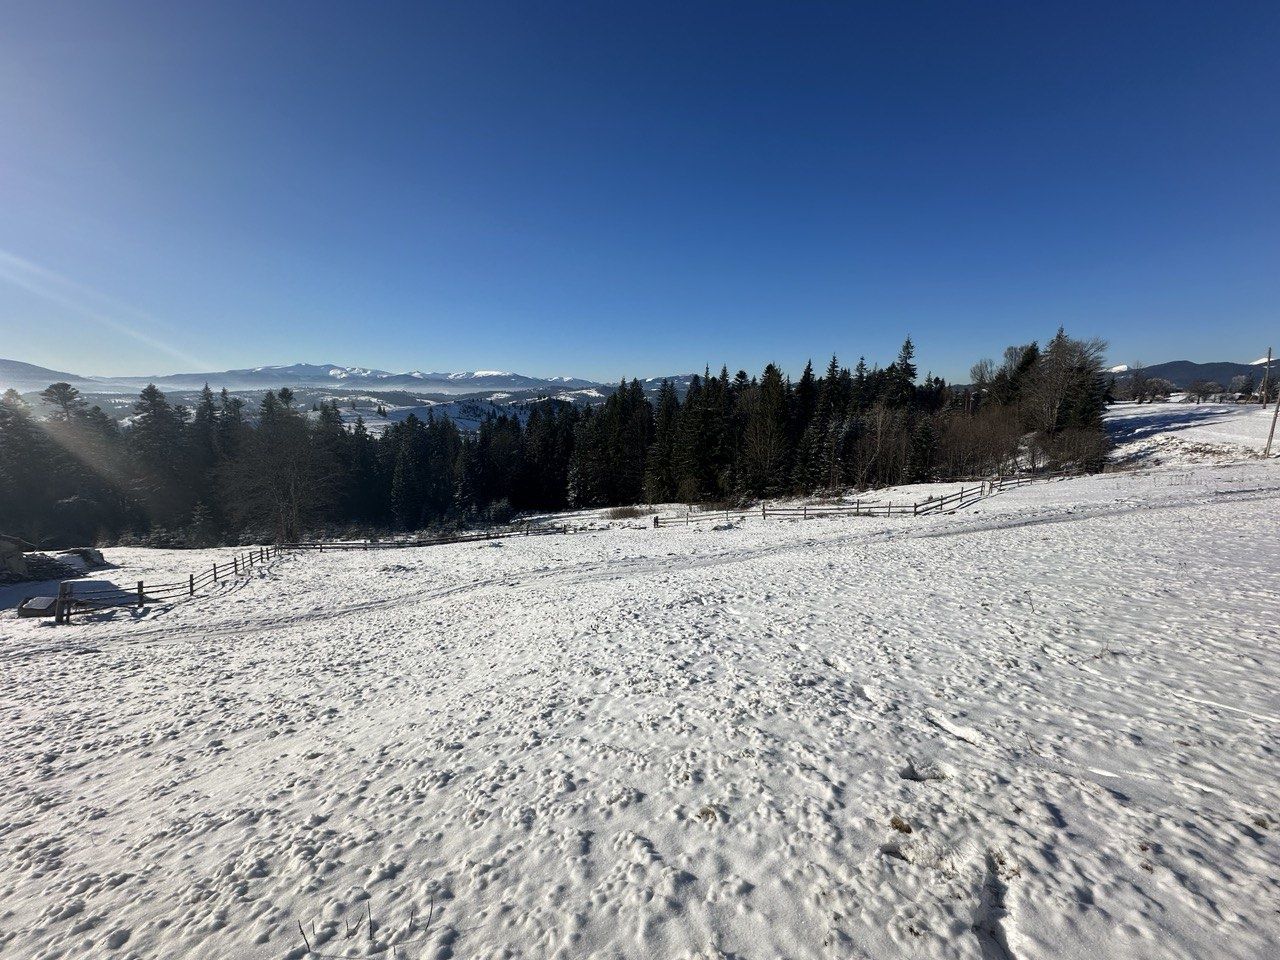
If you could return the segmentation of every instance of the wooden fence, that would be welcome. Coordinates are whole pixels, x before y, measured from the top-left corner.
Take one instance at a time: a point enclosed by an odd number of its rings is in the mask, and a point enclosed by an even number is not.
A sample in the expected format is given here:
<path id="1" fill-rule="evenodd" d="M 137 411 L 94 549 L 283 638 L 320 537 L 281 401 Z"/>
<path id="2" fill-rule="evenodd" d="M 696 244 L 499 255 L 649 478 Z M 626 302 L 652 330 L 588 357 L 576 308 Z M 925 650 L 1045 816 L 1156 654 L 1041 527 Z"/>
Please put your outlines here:
<path id="1" fill-rule="evenodd" d="M 682 516 L 666 517 L 654 515 L 653 527 L 688 526 L 698 522 L 726 521 L 738 518 L 812 519 L 837 516 L 917 516 L 962 508 L 994 494 L 1031 483 L 1077 475 L 1073 473 L 1059 473 L 1006 477 L 979 481 L 971 487 L 962 486 L 954 493 L 927 498 L 922 501 L 899 503 L 857 499 L 852 503 L 774 506 L 763 504 L 758 509 L 713 511 L 694 514 L 691 509 Z"/>
<path id="2" fill-rule="evenodd" d="M 505 539 L 516 537 L 538 536 L 556 534 L 567 534 L 574 531 L 567 525 L 537 525 L 527 524 L 522 528 L 511 530 L 507 529 L 444 534 L 408 540 L 322 541 L 307 541 L 285 544 L 283 548 L 292 551 L 340 551 L 394 549 Z"/>
<path id="3" fill-rule="evenodd" d="M 528 523 L 521 529 L 492 530 L 438 535 L 407 540 L 305 541 L 251 548 L 186 579 L 149 584 L 139 579 L 135 589 L 112 586 L 77 590 L 75 581 L 62 581 L 54 608 L 55 624 L 69 623 L 72 614 L 115 608 L 141 608 L 149 604 L 174 601 L 195 596 L 198 590 L 247 575 L 279 555 L 308 551 L 360 551 L 398 549 L 575 532 L 569 525 L 535 525 Z M 846 503 L 770 507 L 763 503 L 759 509 L 714 511 L 673 517 L 653 516 L 653 527 L 687 526 L 694 523 L 752 517 L 804 520 L 835 516 L 917 516 L 962 508 L 991 495 L 1027 484 L 1076 475 L 1067 472 L 997 478 L 979 481 L 971 487 L 963 486 L 956 492 L 906 504 L 856 499 L 852 504 Z"/>
<path id="4" fill-rule="evenodd" d="M 69 623 L 72 614 L 117 608 L 141 608 L 149 604 L 174 601 L 195 596 L 197 591 L 222 582 L 248 575 L 272 559 L 282 555 L 307 551 L 336 551 L 397 549 L 574 532 L 568 525 L 535 525 L 526 523 L 522 528 L 445 534 L 404 540 L 367 541 L 307 541 L 258 547 L 236 554 L 227 562 L 215 563 L 198 574 L 189 574 L 186 579 L 155 583 L 138 580 L 135 588 L 109 586 L 77 589 L 76 581 L 62 581 L 54 607 L 54 619 L 56 624 Z"/>
<path id="5" fill-rule="evenodd" d="M 215 563 L 199 574 L 190 574 L 183 580 L 147 583 L 143 580 L 137 581 L 136 588 L 110 586 L 76 590 L 76 581 L 65 581 L 60 584 L 54 615 L 55 623 L 68 623 L 73 613 L 124 607 L 142 608 L 146 605 L 194 596 L 197 590 L 228 580 L 246 576 L 289 549 L 281 546 L 263 546 L 249 549 L 235 555 L 227 562 Z"/>

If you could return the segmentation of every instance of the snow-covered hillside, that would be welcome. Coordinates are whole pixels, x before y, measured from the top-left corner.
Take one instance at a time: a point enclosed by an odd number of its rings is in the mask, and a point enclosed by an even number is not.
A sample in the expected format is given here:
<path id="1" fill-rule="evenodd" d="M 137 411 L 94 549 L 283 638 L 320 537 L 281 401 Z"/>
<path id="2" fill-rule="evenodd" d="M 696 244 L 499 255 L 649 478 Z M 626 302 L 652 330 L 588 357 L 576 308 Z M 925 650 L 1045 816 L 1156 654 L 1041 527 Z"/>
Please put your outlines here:
<path id="1" fill-rule="evenodd" d="M 353 429 L 358 420 L 363 422 L 367 431 L 373 435 L 380 435 L 392 425 L 407 419 L 411 414 L 424 421 L 429 416 L 452 419 L 462 430 L 476 430 L 485 419 L 501 415 L 513 416 L 523 421 L 527 420 L 531 409 L 525 404 L 503 405 L 502 398 L 446 401 L 400 406 L 378 403 L 374 396 L 370 405 L 356 409 L 340 406 L 338 410 L 342 423 Z M 376 412 L 379 405 L 386 415 L 381 416 Z"/>
<path id="2" fill-rule="evenodd" d="M 1158 468 L 1024 487 L 948 517 L 739 522 L 726 528 L 650 529 L 637 520 L 588 534 L 389 552 L 295 556 L 175 607 L 59 628 L 2 615 L 0 673 L 0 953 L 5 957 L 303 957 L 299 920 L 312 946 L 330 956 L 462 957 L 1255 958 L 1274 955 L 1280 934 L 1279 583 L 1272 542 L 1280 468 L 1256 462 Z M 201 568 L 214 554 L 113 550 L 119 581 Z"/>

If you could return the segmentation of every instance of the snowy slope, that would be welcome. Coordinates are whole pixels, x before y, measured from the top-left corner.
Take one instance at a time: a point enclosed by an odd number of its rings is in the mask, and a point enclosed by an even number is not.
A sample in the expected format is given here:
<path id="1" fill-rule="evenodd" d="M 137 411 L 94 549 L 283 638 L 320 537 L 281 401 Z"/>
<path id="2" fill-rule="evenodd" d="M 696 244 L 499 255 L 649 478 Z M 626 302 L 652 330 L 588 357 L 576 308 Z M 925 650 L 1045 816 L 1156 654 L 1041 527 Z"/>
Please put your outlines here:
<path id="1" fill-rule="evenodd" d="M 1117 445 L 1115 459 L 1128 462 L 1165 463 L 1220 460 L 1224 458 L 1257 456 L 1263 453 L 1275 410 L 1254 404 L 1212 403 L 1168 403 L 1148 404 L 1116 403 L 1109 408 L 1106 415 L 1108 429 Z M 1273 456 L 1280 453 L 1280 446 L 1273 446 Z"/>
<path id="2" fill-rule="evenodd" d="M 214 596 L 68 628 L 0 618 L 0 892 L 0 956 L 301 958 L 298 923 L 327 955 L 437 958 L 1253 958 L 1273 955 L 1280 938 L 1280 710 L 1276 702 L 1280 577 L 1262 531 L 1274 529 L 1280 468 L 1256 462 L 1110 474 L 1019 489 L 949 517 L 742 522 L 733 529 L 632 529 L 407 551 L 289 557 Z M 213 555 L 115 549 L 121 583 L 163 567 L 182 574 Z M 376 936 L 346 929 L 370 909 Z"/>

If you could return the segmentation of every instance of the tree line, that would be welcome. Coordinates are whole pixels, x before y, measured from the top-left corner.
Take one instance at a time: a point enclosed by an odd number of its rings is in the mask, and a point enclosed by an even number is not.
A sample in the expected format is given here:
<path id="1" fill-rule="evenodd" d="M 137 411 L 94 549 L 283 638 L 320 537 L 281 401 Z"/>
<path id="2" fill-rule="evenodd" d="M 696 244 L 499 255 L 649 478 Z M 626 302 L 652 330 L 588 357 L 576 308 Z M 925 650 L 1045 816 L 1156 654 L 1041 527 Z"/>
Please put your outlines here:
<path id="1" fill-rule="evenodd" d="M 1192 382 L 1182 391 L 1188 401 L 1199 403 L 1212 400 L 1220 402 L 1249 402 L 1270 403 L 1276 392 L 1276 383 L 1265 375 L 1259 388 L 1252 373 L 1235 375 L 1226 385 L 1210 379 L 1198 379 Z M 1113 377 L 1108 391 L 1115 400 L 1152 403 L 1168 401 L 1180 389 L 1169 379 L 1149 375 L 1140 364 L 1135 364 L 1121 379 Z"/>
<path id="2" fill-rule="evenodd" d="M 842 366 L 834 356 L 820 375 L 809 364 L 794 382 L 771 363 L 757 376 L 706 373 L 692 378 L 683 396 L 667 381 L 651 401 L 637 380 L 625 381 L 602 403 L 587 408 L 552 399 L 531 404 L 524 415 L 494 415 L 468 433 L 447 418 L 406 416 L 375 437 L 361 420 L 345 426 L 334 402 L 304 411 L 288 388 L 266 392 L 257 408 L 249 411 L 241 398 L 206 388 L 192 409 L 172 403 L 154 384 L 143 389 L 122 426 L 65 383 L 53 384 L 40 395 L 46 414 L 40 417 L 12 390 L 0 400 L 0 531 L 48 547 L 90 542 L 198 546 L 269 537 L 284 542 L 307 534 L 391 531 L 504 522 L 519 513 L 664 502 L 744 502 L 763 497 L 963 477 L 1055 465 L 1097 468 L 1107 452 L 1102 416 L 1107 400 L 1102 341 L 1077 341 L 1060 330 L 1043 348 L 1035 343 L 1009 347 L 1000 363 L 986 359 L 973 367 L 973 384 L 956 388 L 933 376 L 918 377 L 911 340 L 888 367 Z"/>

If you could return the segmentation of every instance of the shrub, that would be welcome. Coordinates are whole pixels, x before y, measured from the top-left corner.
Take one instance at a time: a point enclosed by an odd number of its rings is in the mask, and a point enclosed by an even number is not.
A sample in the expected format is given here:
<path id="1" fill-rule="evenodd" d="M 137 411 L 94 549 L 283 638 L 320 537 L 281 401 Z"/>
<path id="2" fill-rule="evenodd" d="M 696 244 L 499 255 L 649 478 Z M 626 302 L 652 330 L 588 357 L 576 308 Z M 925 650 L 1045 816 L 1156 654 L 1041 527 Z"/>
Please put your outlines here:
<path id="1" fill-rule="evenodd" d="M 647 515 L 650 512 L 640 506 L 618 506 L 610 509 L 607 513 L 608 519 L 618 520 L 639 518 Z"/>

